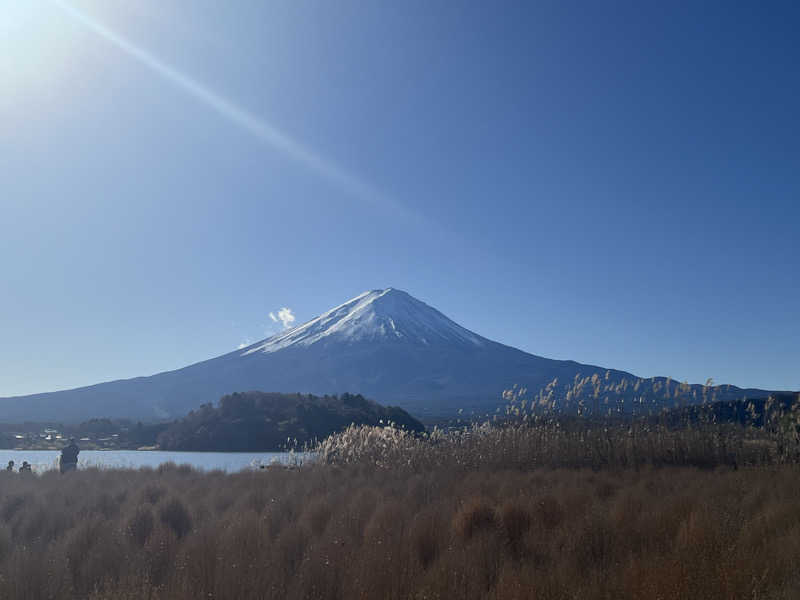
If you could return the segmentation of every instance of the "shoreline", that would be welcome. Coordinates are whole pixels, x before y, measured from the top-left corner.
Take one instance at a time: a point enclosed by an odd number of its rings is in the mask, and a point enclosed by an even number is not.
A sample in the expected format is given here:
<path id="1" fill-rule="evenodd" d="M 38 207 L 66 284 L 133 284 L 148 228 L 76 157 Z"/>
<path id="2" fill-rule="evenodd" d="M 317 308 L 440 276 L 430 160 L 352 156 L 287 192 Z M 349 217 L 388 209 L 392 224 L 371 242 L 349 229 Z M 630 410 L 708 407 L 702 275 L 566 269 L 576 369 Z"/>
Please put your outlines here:
<path id="1" fill-rule="evenodd" d="M 139 448 L 91 448 L 81 449 L 81 452 L 151 452 L 176 453 L 207 454 L 263 454 L 267 453 L 282 454 L 288 454 L 292 452 L 303 455 L 304 451 L 280 450 L 247 450 L 243 451 L 213 450 L 166 450 L 156 447 L 141 447 Z M 0 448 L 0 452 L 60 452 L 62 448 Z"/>

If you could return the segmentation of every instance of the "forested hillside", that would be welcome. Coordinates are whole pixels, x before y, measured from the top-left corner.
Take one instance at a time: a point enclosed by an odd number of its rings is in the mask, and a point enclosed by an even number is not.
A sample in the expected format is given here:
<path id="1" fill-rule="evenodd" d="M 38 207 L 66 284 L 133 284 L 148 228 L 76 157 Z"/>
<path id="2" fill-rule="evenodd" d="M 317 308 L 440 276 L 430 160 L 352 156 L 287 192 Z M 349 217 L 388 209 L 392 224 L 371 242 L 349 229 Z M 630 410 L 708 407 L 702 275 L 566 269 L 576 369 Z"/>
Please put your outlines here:
<path id="1" fill-rule="evenodd" d="M 223 396 L 217 405 L 205 404 L 171 425 L 158 436 L 158 445 L 165 450 L 218 451 L 267 451 L 298 447 L 342 430 L 351 424 L 376 425 L 391 423 L 400 428 L 415 432 L 424 431 L 424 426 L 404 410 L 394 407 L 385 407 L 362 396 L 345 393 L 339 396 L 318 396 L 298 394 L 269 393 L 253 391 Z"/>

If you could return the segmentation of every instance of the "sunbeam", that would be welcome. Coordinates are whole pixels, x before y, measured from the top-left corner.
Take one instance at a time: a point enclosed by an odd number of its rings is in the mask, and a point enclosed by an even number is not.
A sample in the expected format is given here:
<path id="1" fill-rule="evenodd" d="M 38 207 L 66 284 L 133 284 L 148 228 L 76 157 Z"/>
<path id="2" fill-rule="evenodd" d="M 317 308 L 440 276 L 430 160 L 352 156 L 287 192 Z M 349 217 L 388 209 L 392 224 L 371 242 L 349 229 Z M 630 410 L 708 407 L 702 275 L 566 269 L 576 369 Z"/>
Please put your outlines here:
<path id="1" fill-rule="evenodd" d="M 170 83 L 183 90 L 227 120 L 251 134 L 259 140 L 298 162 L 332 182 L 350 195 L 364 202 L 388 208 L 416 220 L 421 217 L 366 182 L 343 169 L 333 161 L 309 149 L 263 119 L 248 111 L 194 79 L 184 74 L 63 0 L 50 0 L 76 21 L 126 53 Z"/>

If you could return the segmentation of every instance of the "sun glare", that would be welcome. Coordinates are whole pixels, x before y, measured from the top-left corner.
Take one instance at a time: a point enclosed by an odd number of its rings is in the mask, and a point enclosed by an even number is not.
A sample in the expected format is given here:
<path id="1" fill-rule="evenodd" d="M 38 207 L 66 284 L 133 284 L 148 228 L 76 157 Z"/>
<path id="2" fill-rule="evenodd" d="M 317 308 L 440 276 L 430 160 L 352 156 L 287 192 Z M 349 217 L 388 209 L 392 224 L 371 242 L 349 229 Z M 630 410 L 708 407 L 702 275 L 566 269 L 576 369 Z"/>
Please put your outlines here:
<path id="1" fill-rule="evenodd" d="M 51 3 L 39 0 L 0 0 L 0 94 L 6 102 L 25 98 L 31 86 L 39 87 L 52 85 L 68 74 L 66 66 L 73 57 L 73 50 L 79 33 Z"/>

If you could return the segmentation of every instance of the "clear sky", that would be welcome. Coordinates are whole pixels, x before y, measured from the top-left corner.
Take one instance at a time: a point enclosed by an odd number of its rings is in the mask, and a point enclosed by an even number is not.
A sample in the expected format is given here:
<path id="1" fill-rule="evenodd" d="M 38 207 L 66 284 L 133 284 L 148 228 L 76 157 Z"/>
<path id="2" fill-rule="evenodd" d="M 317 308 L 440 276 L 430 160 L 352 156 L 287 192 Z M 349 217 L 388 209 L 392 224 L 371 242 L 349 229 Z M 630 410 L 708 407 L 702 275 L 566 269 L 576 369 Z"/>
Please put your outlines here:
<path id="1" fill-rule="evenodd" d="M 0 0 L 0 396 L 46 391 L 163 371 L 221 354 L 280 329 L 269 314 L 288 307 L 299 323 L 365 290 L 390 286 L 406 290 L 481 335 L 539 354 L 627 370 L 639 375 L 800 390 L 800 15 L 796 3 L 348 1 Z"/>

